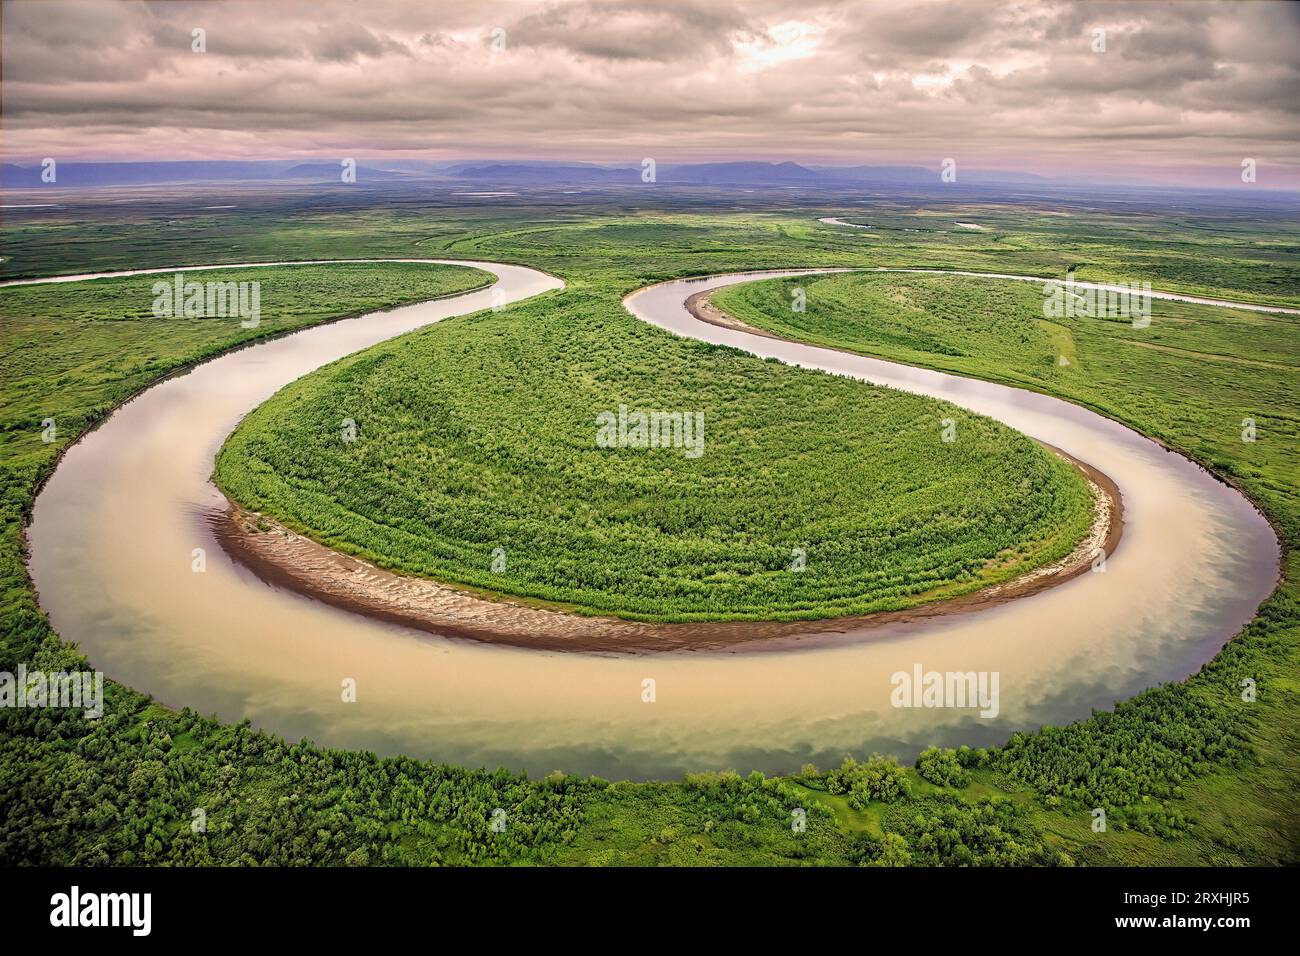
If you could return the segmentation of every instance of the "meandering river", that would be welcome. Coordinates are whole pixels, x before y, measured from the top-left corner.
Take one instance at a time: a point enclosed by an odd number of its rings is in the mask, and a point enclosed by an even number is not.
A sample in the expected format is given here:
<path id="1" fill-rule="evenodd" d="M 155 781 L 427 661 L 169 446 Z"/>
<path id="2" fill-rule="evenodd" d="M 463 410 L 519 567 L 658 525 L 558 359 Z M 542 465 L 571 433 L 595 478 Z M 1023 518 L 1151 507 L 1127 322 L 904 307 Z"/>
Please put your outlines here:
<path id="1" fill-rule="evenodd" d="M 542 773 L 553 769 L 641 779 L 704 769 L 788 771 L 811 759 L 825 767 L 847 752 L 912 755 L 929 744 L 995 744 L 1012 731 L 1076 719 L 1151 685 L 1195 673 L 1251 616 L 1278 576 L 1278 544 L 1266 522 L 1242 496 L 1182 457 L 1095 413 L 1044 395 L 705 324 L 683 308 L 690 294 L 732 283 L 795 273 L 773 272 L 668 283 L 640 290 L 625 301 L 633 315 L 672 332 L 953 401 L 1062 449 L 1113 477 L 1124 497 L 1125 535 L 1103 573 L 1089 573 L 1045 592 L 967 615 L 894 625 L 810 647 L 755 653 L 672 653 L 637 657 L 537 651 L 448 639 L 361 617 L 266 584 L 227 558 L 212 536 L 209 517 L 226 502 L 209 481 L 214 455 L 242 417 L 287 383 L 330 361 L 425 324 L 564 287 L 556 278 L 518 265 L 399 259 L 477 266 L 499 277 L 493 288 L 309 329 L 225 355 L 150 388 L 69 449 L 37 499 L 29 534 L 31 574 L 56 629 L 110 676 L 166 702 L 329 745 Z M 999 673 L 998 716 L 985 720 L 973 709 L 892 708 L 892 673 L 926 670 Z M 206 552 L 206 572 L 191 570 L 195 547 Z M 343 680 L 355 680 L 356 702 L 343 702 Z M 655 680 L 655 702 L 643 701 L 644 680 Z M 36 281 L 77 281 L 101 274 Z"/>

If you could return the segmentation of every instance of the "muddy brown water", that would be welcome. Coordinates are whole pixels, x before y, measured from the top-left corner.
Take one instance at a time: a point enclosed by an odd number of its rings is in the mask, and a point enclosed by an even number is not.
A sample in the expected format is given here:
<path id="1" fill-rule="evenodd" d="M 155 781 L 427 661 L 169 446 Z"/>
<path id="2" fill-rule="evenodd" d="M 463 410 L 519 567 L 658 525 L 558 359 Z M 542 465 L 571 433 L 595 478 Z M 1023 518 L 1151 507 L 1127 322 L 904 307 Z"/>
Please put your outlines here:
<path id="1" fill-rule="evenodd" d="M 683 306 L 689 295 L 728 284 L 796 272 L 768 272 L 661 284 L 636 292 L 625 301 L 631 313 L 668 331 L 948 400 L 1000 420 L 1092 465 L 1116 481 L 1124 500 L 1124 538 L 1101 573 L 1088 573 L 1039 594 L 970 614 L 917 620 L 760 653 L 681 652 L 639 657 L 532 650 L 456 640 L 353 614 L 266 583 L 229 559 L 213 537 L 210 518 L 227 504 L 209 480 L 214 455 L 241 417 L 285 384 L 334 359 L 442 318 L 490 307 L 492 290 L 382 312 L 300 332 L 219 358 L 147 390 L 68 451 L 37 499 L 29 536 L 33 580 L 57 630 L 106 673 L 165 702 L 330 745 L 541 773 L 554 769 L 644 780 L 704 769 L 788 771 L 810 760 L 826 766 L 847 752 L 912 755 L 930 744 L 992 744 L 1019 730 L 1076 719 L 1152 685 L 1193 674 L 1249 619 L 1278 577 L 1278 542 L 1266 522 L 1241 495 L 1184 458 L 1095 413 L 1044 395 L 719 327 L 693 318 Z M 892 674 L 924 670 L 998 673 L 998 716 L 983 719 L 974 708 L 891 707 Z M 498 301 L 512 302 L 564 286 L 558 279 L 520 266 L 465 261 L 497 275 Z M 191 571 L 194 548 L 206 550 L 206 572 Z M 341 686 L 356 681 L 357 702 L 343 703 Z M 655 701 L 644 702 L 644 681 L 654 680 Z"/>

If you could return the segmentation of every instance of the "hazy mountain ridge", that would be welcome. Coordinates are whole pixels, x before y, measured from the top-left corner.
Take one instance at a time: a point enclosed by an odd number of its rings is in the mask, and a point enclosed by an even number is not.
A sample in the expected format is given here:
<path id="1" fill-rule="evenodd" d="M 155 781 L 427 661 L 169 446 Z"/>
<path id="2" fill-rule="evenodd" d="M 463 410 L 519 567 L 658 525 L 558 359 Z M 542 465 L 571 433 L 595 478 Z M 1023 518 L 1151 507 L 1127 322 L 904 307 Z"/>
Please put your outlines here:
<path id="1" fill-rule="evenodd" d="M 86 162 L 58 163 L 56 185 L 87 187 L 195 182 L 310 181 L 325 182 L 339 179 L 342 165 L 333 161 L 188 161 L 104 163 Z M 609 166 L 580 162 L 524 161 L 479 161 L 445 162 L 400 160 L 389 163 L 375 159 L 357 167 L 357 182 L 429 179 L 473 182 L 477 184 L 606 185 L 642 183 L 642 164 Z M 733 161 L 729 162 L 657 165 L 655 182 L 679 185 L 774 185 L 841 186 L 850 183 L 896 183 L 919 184 L 939 182 L 939 170 L 918 166 L 806 166 L 792 162 Z M 42 187 L 42 166 L 6 163 L 0 169 L 0 188 Z M 1052 181 L 1032 173 L 970 171 L 961 176 L 963 182 L 1043 183 Z"/>
<path id="2" fill-rule="evenodd" d="M 195 182 L 312 181 L 338 180 L 343 169 L 339 162 L 304 163 L 293 161 L 171 161 L 108 163 L 59 162 L 55 167 L 56 182 L 47 184 L 42 181 L 43 166 L 6 163 L 0 166 L 0 188 L 31 188 L 49 185 L 87 187 Z M 408 174 L 358 166 L 357 179 L 405 179 Z"/>

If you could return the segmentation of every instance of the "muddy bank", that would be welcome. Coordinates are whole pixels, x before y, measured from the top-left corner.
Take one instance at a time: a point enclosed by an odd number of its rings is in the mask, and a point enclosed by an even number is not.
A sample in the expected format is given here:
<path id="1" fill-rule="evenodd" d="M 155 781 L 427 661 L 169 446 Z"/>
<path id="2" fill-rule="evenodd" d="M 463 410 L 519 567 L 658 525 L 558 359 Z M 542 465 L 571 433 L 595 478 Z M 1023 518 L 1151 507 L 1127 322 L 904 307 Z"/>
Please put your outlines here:
<path id="1" fill-rule="evenodd" d="M 504 596 L 496 601 L 426 579 L 396 574 L 334 551 L 261 516 L 235 506 L 209 517 L 214 534 L 227 555 L 264 581 L 351 612 L 444 636 L 544 650 L 596 653 L 649 653 L 669 651 L 746 651 L 788 649 L 793 644 L 823 643 L 852 633 L 982 610 L 1044 591 L 1091 570 L 1100 550 L 1109 556 L 1122 538 L 1122 499 L 1114 482 L 1093 468 L 1075 461 L 1094 487 L 1094 528 L 1067 559 L 979 591 L 903 610 L 812 621 L 759 622 L 651 623 L 577 614 L 527 605 Z"/>

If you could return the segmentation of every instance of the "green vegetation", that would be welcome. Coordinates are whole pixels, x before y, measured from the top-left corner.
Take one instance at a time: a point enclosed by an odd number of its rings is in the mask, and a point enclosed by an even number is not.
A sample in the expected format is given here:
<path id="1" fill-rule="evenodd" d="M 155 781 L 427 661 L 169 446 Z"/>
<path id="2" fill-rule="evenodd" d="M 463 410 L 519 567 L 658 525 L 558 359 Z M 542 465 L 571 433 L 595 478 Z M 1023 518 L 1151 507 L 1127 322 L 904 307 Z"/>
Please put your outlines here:
<path id="1" fill-rule="evenodd" d="M 759 360 L 735 351 L 672 338 L 629 317 L 620 303 L 621 282 L 602 280 L 499 312 L 458 318 L 359 353 L 298 380 L 248 416 L 217 458 L 216 479 L 230 497 L 332 547 L 395 570 L 562 604 L 586 612 L 653 620 L 820 618 L 901 608 L 978 589 L 1066 556 L 1091 524 L 1091 497 L 1079 471 L 1008 428 L 945 403 Z M 597 416 L 621 407 L 703 414 L 703 443 L 698 450 L 596 447 Z M 943 420 L 951 418 L 964 440 L 942 442 Z M 356 441 L 340 440 L 339 422 L 356 421 Z M 491 568 L 496 547 L 509 555 L 503 574 Z M 802 550 L 807 568 L 790 570 Z"/>
<path id="2" fill-rule="evenodd" d="M 57 864 L 134 863 L 479 862 L 527 857 L 534 847 L 572 828 L 580 782 L 556 778 L 534 784 L 502 771 L 494 774 L 287 744 L 266 734 L 156 707 L 135 691 L 109 683 L 105 717 L 92 722 L 79 711 L 0 708 L 0 861 Z M 19 662 L 51 672 L 85 666 L 77 652 L 59 643 L 37 605 L 22 565 L 22 518 L 37 483 L 64 447 L 121 401 L 168 372 L 247 342 L 339 317 L 481 287 L 492 278 L 477 269 L 409 264 L 216 270 L 186 274 L 195 281 L 261 281 L 261 325 L 245 330 L 236 319 L 158 319 L 151 314 L 153 275 L 0 290 L 3 330 L 0 378 L 4 383 L 0 444 L 3 491 L 3 642 L 0 646 L 0 671 L 14 672 Z M 515 824 L 504 835 L 489 832 L 491 810 L 503 807 Z M 208 813 L 206 834 L 192 833 L 191 811 L 200 806 Z M 41 441 L 44 417 L 57 421 L 57 442 Z M 400 843 L 388 839 L 394 828 L 403 831 Z"/>
<path id="3" fill-rule="evenodd" d="M 47 466 L 60 447 L 106 415 L 116 404 L 179 367 L 200 362 L 225 350 L 327 320 L 466 291 L 495 281 L 485 272 L 459 267 L 391 263 L 380 265 L 343 265 L 199 271 L 184 274 L 186 282 L 260 282 L 260 320 L 255 328 L 242 328 L 239 318 L 155 318 L 153 285 L 171 275 L 151 275 L 0 289 L 0 314 L 3 318 L 0 364 L 4 416 L 0 420 L 0 452 L 6 487 L 26 488 L 32 474 Z M 54 418 L 59 441 L 52 444 L 42 441 L 43 419 Z"/>
<path id="4" fill-rule="evenodd" d="M 938 792 L 915 793 L 927 785 L 891 759 L 875 756 L 859 763 L 848 758 L 840 769 L 823 775 L 811 767 L 789 778 L 766 778 L 758 772 L 742 776 L 733 772 L 687 775 L 681 784 L 619 784 L 600 786 L 586 795 L 583 823 L 571 845 L 559 850 L 552 861 L 560 864 L 677 865 L 1064 865 L 1072 859 L 1051 844 L 1026 807 L 1004 796 L 963 798 Z M 858 788 L 845 795 L 835 793 L 851 779 Z M 880 786 L 880 796 L 867 793 Z"/>
<path id="5" fill-rule="evenodd" d="M 539 860 L 545 847 L 573 836 L 590 783 L 559 774 L 535 783 L 506 772 L 487 773 L 399 758 L 379 760 L 372 755 L 319 749 L 308 743 L 292 745 L 243 725 L 225 726 L 187 711 L 171 714 L 125 688 L 114 688 L 110 712 L 97 721 L 86 721 L 77 710 L 0 710 L 0 861 L 50 865 L 210 865 L 215 864 L 450 865 Z M 496 809 L 505 811 L 508 825 L 502 833 L 491 830 Z M 41 657 L 52 668 L 52 654 Z"/>
<path id="6" fill-rule="evenodd" d="M 956 751 L 969 783 L 945 787 L 906 767 L 907 795 L 889 803 L 868 799 L 855 808 L 814 770 L 777 779 L 721 773 L 640 785 L 556 777 L 543 780 L 325 750 L 160 707 L 125 687 L 109 685 L 106 716 L 96 724 L 73 712 L 0 709 L 0 861 L 33 863 L 186 861 L 303 863 L 474 862 L 641 864 L 959 863 L 1223 864 L 1296 862 L 1300 836 L 1300 630 L 1294 325 L 1275 317 L 1159 305 L 1150 331 L 1174 336 L 1150 347 L 1125 343 L 1126 329 L 1064 321 L 1080 360 L 1059 372 L 1040 363 L 1052 351 L 1009 337 L 1001 355 L 984 350 L 973 373 L 1090 402 L 1215 466 L 1235 479 L 1266 509 L 1284 539 L 1286 581 L 1254 622 L 1194 679 L 1155 689 L 1070 727 L 1018 734 L 1001 749 Z M 615 296 L 650 280 L 729 269 L 811 265 L 920 265 L 1059 275 L 1073 263 L 1081 278 L 1149 280 L 1157 287 L 1294 304 L 1300 297 L 1296 226 L 1282 220 L 1213 213 L 1111 214 L 1007 205 L 920 210 L 894 206 L 862 215 L 879 230 L 835 229 L 814 221 L 843 207 L 710 212 L 540 206 L 451 211 L 420 203 L 308 213 L 261 198 L 236 214 L 178 219 L 161 203 L 114 207 L 112 223 L 75 210 L 5 224 L 5 275 L 226 260 L 403 255 L 498 256 L 561 273 L 582 310 L 616 321 Z M 21 517 L 56 450 L 32 434 L 46 414 L 60 418 L 60 443 L 94 419 L 81 400 L 55 403 L 93 379 L 71 358 L 86 335 L 120 334 L 104 321 L 53 336 L 19 383 L 4 374 L 0 669 L 73 667 L 79 656 L 51 631 L 21 566 Z M 158 361 L 149 371 L 101 382 L 95 406 L 122 400 L 143 383 L 243 333 L 236 327 L 208 327 L 215 338 L 173 348 L 170 336 L 146 334 L 123 361 Z M 0 291 L 4 362 L 21 352 L 31 331 L 14 324 L 16 289 Z M 1260 440 L 1252 446 L 1234 440 L 1242 417 L 1233 401 L 1255 409 Z M 937 367 L 973 357 L 917 349 L 912 361 Z M 503 839 L 488 826 L 497 806 L 522 828 Z M 1244 676 L 1258 681 L 1259 700 L 1243 707 L 1238 684 Z M 206 834 L 191 832 L 191 807 L 210 807 Z M 1109 832 L 1092 833 L 1089 810 L 1106 806 Z M 951 229 L 942 218 L 987 224 L 989 233 Z M 806 810 L 806 832 L 791 828 L 794 809 Z M 928 333 L 950 346 L 955 340 L 936 322 Z M 751 362 L 756 386 L 772 368 Z M 810 313 L 822 295 L 810 284 Z"/>
<path id="7" fill-rule="evenodd" d="M 953 796 L 942 795 L 891 809 L 885 819 L 886 837 L 878 844 L 869 843 L 864 862 L 869 865 L 970 866 L 1041 866 L 1066 864 L 1070 860 L 1044 843 L 1025 812 L 1007 800 L 983 800 L 972 803 Z"/>
<path id="8" fill-rule="evenodd" d="M 1138 329 L 1127 319 L 1067 317 L 1043 321 L 1043 288 L 1036 284 L 944 276 L 843 274 L 745 284 L 720 290 L 713 302 L 749 323 L 788 337 L 1060 395 L 1138 428 L 1143 433 L 1180 448 L 1225 474 L 1257 481 L 1261 493 L 1275 495 L 1300 512 L 1300 356 L 1300 316 L 1250 312 L 1153 299 L 1150 326 Z M 805 289 L 807 311 L 797 314 L 788 308 L 791 287 Z M 1246 417 L 1255 421 L 1258 441 L 1244 444 L 1240 436 Z"/>
<path id="9" fill-rule="evenodd" d="M 1013 736 L 1005 747 L 966 760 L 1032 787 L 1047 808 L 1106 807 L 1109 824 L 1161 835 L 1194 834 L 1207 815 L 1227 804 L 1227 772 L 1260 778 L 1256 805 L 1234 792 L 1225 825 L 1238 832 L 1266 825 L 1282 829 L 1287 859 L 1296 853 L 1295 730 L 1297 641 L 1300 637 L 1300 600 L 1296 550 L 1300 542 L 1300 317 L 1156 301 L 1149 328 L 1136 328 L 1126 320 L 1066 316 L 1044 328 L 1041 289 L 1033 285 L 953 277 L 847 274 L 803 279 L 808 311 L 800 315 L 787 309 L 791 280 L 773 280 L 723 289 L 714 302 L 746 321 L 782 335 L 1057 394 L 1096 409 L 1193 456 L 1238 484 L 1263 508 L 1283 539 L 1285 580 L 1254 622 L 1191 680 L 1150 690 L 1084 722 Z M 1271 689 L 1254 704 L 1243 706 L 1239 690 L 1245 677 Z M 1213 837 L 1214 852 L 1245 850 L 1239 836 Z M 1065 367 L 1057 361 L 1064 332 L 1076 357 Z M 1245 418 L 1256 424 L 1256 442 L 1240 440 Z M 1213 769 L 1224 776 L 1202 780 Z"/>
<path id="10" fill-rule="evenodd" d="M 916 767 L 919 774 L 925 779 L 939 786 L 961 787 L 969 783 L 970 777 L 962 765 L 957 752 L 948 748 L 928 748 L 918 756 Z"/>
<path id="11" fill-rule="evenodd" d="M 824 778 L 826 792 L 837 795 L 845 795 L 848 805 L 854 809 L 863 810 L 873 800 L 889 803 L 899 799 L 908 793 L 905 771 L 894 762 L 877 756 L 860 763 L 847 756 L 839 768 L 828 773 Z"/>
<path id="12" fill-rule="evenodd" d="M 938 268 L 972 268 L 984 271 L 1064 278 L 1067 269 L 1075 268 L 1080 281 L 1150 281 L 1152 288 L 1242 301 L 1293 305 L 1300 294 L 1300 264 L 1296 234 L 1284 221 L 1295 214 L 1279 207 L 1274 216 L 1232 210 L 1194 209 L 1178 212 L 1159 202 L 1122 211 L 1100 211 L 1087 199 L 1083 203 L 929 204 L 891 204 L 849 216 L 847 221 L 871 223 L 872 231 L 818 224 L 797 226 L 808 238 L 827 243 L 826 232 L 835 233 L 837 245 L 865 248 L 871 265 Z M 956 227 L 958 221 L 984 225 L 983 232 Z M 909 255 L 919 247 L 928 255 Z"/>

